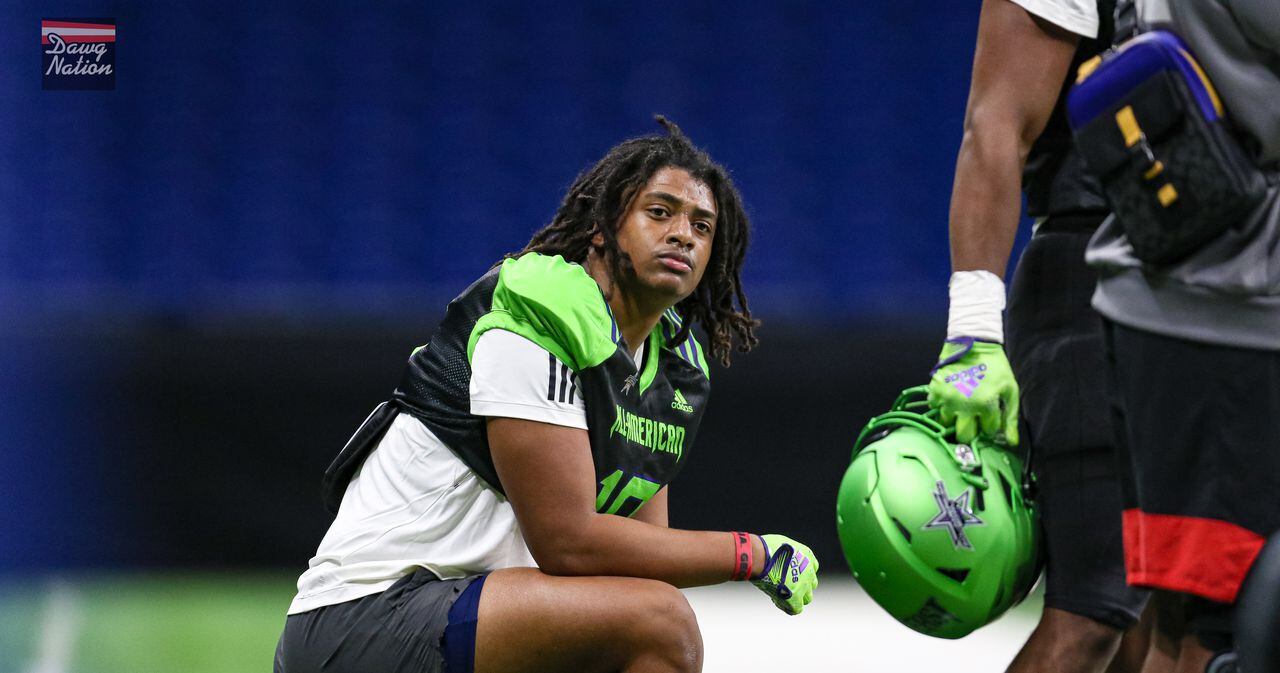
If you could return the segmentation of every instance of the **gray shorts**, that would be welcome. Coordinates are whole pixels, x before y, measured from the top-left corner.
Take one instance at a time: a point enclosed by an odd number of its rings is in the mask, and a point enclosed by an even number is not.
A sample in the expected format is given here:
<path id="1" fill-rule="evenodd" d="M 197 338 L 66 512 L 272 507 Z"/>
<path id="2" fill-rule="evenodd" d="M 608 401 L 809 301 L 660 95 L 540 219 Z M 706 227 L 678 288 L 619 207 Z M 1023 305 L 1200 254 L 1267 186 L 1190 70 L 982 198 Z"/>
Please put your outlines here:
<path id="1" fill-rule="evenodd" d="M 287 673 L 469 673 L 473 672 L 476 614 L 485 575 L 455 580 L 440 580 L 430 571 L 418 569 L 381 593 L 288 616 L 275 656 L 274 673 Z"/>

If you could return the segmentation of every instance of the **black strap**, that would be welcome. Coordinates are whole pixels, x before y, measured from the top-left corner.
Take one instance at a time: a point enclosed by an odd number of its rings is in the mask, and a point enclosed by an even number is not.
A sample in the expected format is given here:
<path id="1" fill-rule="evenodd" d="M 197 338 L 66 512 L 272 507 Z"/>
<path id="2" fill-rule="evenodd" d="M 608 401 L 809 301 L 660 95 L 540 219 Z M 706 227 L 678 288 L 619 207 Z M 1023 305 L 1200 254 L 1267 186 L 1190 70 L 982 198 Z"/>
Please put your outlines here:
<path id="1" fill-rule="evenodd" d="M 1105 219 L 1109 213 L 1104 211 L 1096 211 L 1092 212 L 1069 213 L 1050 216 L 1046 218 L 1037 225 L 1035 233 L 1039 235 L 1058 233 L 1092 234 Z"/>
<path id="2" fill-rule="evenodd" d="M 377 406 L 361 425 L 325 471 L 322 481 L 322 498 L 327 509 L 331 512 L 336 513 L 350 481 L 365 459 L 380 442 L 399 412 L 398 406 L 388 400 Z"/>
<path id="3" fill-rule="evenodd" d="M 1144 28 L 1139 18 L 1135 0 L 1117 0 L 1114 16 L 1114 28 L 1112 45 L 1117 46 L 1142 32 Z"/>

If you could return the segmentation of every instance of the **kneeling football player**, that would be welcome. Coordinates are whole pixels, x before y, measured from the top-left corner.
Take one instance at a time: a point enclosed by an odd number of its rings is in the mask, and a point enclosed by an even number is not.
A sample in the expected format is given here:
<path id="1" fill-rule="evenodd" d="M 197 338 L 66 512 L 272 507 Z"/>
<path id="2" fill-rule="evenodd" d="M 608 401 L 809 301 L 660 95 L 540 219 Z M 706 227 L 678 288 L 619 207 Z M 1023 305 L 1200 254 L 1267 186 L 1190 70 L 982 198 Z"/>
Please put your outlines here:
<path id="1" fill-rule="evenodd" d="M 430 342 L 413 353 L 395 395 L 366 421 L 327 475 L 337 515 L 299 584 L 276 654 L 276 673 L 363 672 L 680 671 L 701 671 L 703 646 L 694 615 L 678 588 L 750 579 L 787 613 L 797 615 L 812 598 L 818 564 L 807 547 L 781 535 L 676 530 L 668 527 L 668 484 L 688 460 L 709 393 L 708 355 L 727 363 L 732 347 L 747 352 L 757 341 L 740 279 L 750 225 L 728 173 L 670 123 L 660 119 L 668 133 L 621 142 L 573 183 L 552 223 L 454 299 Z M 696 322 L 709 337 L 708 354 L 691 334 Z"/>

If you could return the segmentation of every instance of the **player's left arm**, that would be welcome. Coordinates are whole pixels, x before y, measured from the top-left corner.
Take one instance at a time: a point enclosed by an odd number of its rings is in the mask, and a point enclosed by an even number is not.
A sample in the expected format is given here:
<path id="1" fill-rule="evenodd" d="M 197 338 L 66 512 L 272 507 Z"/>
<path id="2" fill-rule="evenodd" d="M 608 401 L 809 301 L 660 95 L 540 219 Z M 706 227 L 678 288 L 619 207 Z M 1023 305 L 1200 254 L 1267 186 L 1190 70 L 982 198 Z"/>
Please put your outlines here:
<path id="1" fill-rule="evenodd" d="M 984 270 L 1003 278 L 1019 221 L 1021 208 L 1021 174 L 1033 143 L 1043 131 L 1053 111 L 1079 41 L 1079 36 L 1038 18 L 1010 0 L 985 0 L 982 5 L 961 149 L 958 156 L 950 210 L 951 261 L 953 271 Z"/>
<path id="2" fill-rule="evenodd" d="M 929 402 L 940 410 L 943 423 L 955 425 L 958 441 L 968 442 L 978 435 L 993 435 L 1002 430 L 1009 442 L 1017 444 L 1018 388 L 1003 350 L 1004 275 L 1021 213 L 1021 176 L 1031 147 L 1050 119 L 1080 37 L 1035 16 L 1011 0 L 983 0 L 962 143 L 957 162 L 950 209 L 951 299 L 947 338 L 929 386 Z"/>
<path id="3" fill-rule="evenodd" d="M 663 527 L 669 527 L 668 512 L 668 498 L 670 487 L 669 484 L 660 490 L 642 506 L 635 513 L 631 518 L 653 525 Z"/>

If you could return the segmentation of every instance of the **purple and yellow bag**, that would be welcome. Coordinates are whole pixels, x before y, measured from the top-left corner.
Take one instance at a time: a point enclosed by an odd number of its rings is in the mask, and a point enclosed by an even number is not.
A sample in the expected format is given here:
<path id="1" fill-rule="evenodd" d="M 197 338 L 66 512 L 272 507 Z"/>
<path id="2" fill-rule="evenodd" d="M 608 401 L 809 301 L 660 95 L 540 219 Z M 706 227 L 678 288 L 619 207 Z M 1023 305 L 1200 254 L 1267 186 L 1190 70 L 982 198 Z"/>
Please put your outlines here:
<path id="1" fill-rule="evenodd" d="M 1081 66 L 1077 82 L 1068 94 L 1067 111 L 1077 147 L 1088 169 L 1099 179 L 1114 212 L 1138 258 L 1151 264 L 1166 264 L 1183 257 L 1238 222 L 1264 198 L 1266 185 L 1263 175 L 1232 134 L 1220 99 L 1204 72 L 1182 40 L 1168 31 L 1145 32 Z"/>

